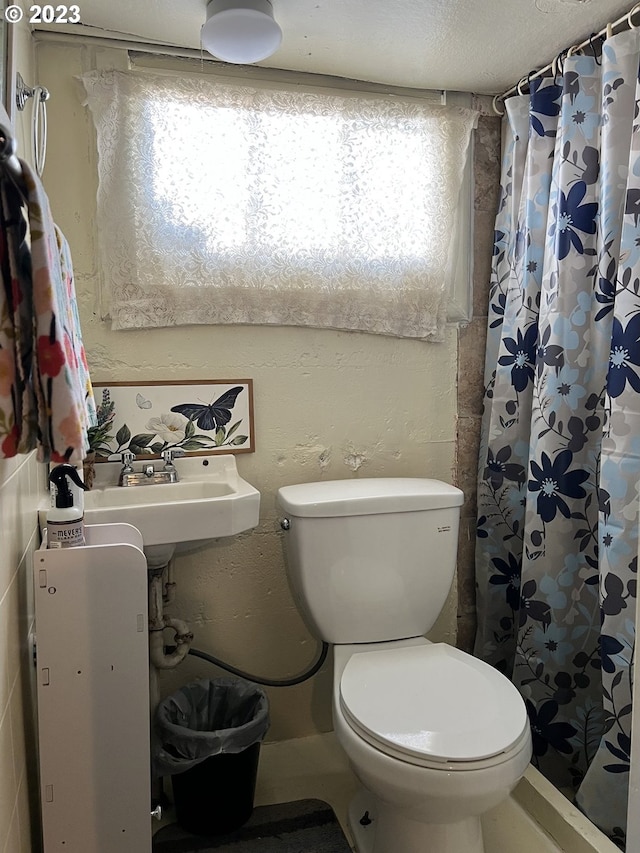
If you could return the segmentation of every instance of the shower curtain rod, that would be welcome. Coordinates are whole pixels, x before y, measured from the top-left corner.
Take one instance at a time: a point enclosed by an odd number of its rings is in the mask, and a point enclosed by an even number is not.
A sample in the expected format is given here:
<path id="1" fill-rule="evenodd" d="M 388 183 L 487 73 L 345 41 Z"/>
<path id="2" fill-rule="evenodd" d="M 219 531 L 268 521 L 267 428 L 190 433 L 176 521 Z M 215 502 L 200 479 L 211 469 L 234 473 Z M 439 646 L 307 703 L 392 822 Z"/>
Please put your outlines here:
<path id="1" fill-rule="evenodd" d="M 614 29 L 624 25 L 629 29 L 637 29 L 632 20 L 635 13 L 640 11 L 640 3 L 636 3 L 627 14 L 614 21 L 609 23 L 598 32 L 594 33 L 579 44 L 573 45 L 556 56 L 552 62 L 541 68 L 531 72 L 516 84 L 502 94 L 496 95 L 493 100 L 493 109 L 499 115 L 504 115 L 504 112 L 500 112 L 497 106 L 498 101 L 503 101 L 512 94 L 523 94 L 521 88 L 532 80 L 543 75 L 550 70 L 555 72 L 557 64 L 561 59 L 589 46 L 593 47 L 593 42 L 600 38 L 611 38 Z"/>
<path id="2" fill-rule="evenodd" d="M 14 138 L 10 131 L 4 125 L 0 124 L 0 165 L 7 176 L 14 184 L 25 199 L 27 195 L 23 173 L 21 165 L 16 155 L 16 143 Z"/>

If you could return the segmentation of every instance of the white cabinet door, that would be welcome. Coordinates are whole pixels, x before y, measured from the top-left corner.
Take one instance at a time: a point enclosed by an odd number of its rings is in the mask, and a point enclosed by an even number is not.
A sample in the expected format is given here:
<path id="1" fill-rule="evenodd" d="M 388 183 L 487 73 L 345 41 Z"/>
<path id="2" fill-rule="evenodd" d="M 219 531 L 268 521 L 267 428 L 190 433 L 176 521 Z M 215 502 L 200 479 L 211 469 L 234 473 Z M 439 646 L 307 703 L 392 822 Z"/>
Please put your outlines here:
<path id="1" fill-rule="evenodd" d="M 129 525 L 110 524 L 86 527 L 87 546 L 55 550 L 39 549 L 34 555 L 40 780 L 44 853 L 147 853 L 151 850 L 148 628 L 147 568 L 139 532 Z"/>

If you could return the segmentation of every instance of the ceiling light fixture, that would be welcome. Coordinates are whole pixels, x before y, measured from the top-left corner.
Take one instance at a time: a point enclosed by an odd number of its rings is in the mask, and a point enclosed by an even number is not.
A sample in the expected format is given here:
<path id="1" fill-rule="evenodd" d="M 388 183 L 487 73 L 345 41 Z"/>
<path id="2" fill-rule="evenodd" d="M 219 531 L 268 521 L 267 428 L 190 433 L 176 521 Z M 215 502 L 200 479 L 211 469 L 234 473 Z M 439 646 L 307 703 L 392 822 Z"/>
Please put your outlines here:
<path id="1" fill-rule="evenodd" d="M 260 61 L 272 55 L 279 48 L 282 38 L 282 31 L 273 16 L 271 0 L 210 0 L 207 6 L 207 19 L 201 30 L 201 43 L 204 49 L 220 60 L 237 64 L 248 64 Z"/>

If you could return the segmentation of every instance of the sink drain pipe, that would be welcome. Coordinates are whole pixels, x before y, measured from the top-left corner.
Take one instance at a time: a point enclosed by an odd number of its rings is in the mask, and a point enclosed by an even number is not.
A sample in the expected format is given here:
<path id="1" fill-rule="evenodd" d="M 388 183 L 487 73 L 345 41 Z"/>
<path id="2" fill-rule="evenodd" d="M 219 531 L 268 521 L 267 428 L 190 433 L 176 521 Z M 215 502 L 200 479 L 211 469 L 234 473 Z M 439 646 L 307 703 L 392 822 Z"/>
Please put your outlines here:
<path id="1" fill-rule="evenodd" d="M 150 669 L 150 707 L 153 714 L 160 699 L 158 680 L 158 671 L 175 668 L 186 658 L 190 645 L 193 640 L 193 635 L 185 621 L 164 615 L 165 594 L 164 573 L 168 566 L 158 567 L 148 567 L 149 596 L 148 617 Z M 175 644 L 170 651 L 164 644 L 163 633 L 166 628 L 173 630 Z"/>

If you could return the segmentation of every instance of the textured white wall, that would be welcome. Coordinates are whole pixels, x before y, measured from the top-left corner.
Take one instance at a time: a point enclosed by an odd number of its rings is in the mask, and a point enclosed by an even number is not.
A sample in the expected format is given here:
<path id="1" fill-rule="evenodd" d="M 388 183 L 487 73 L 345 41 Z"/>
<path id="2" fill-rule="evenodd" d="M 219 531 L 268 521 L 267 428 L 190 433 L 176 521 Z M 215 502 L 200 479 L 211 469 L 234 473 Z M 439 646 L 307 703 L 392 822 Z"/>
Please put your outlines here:
<path id="1" fill-rule="evenodd" d="M 189 327 L 114 333 L 98 315 L 94 217 L 97 183 L 95 141 L 89 113 L 81 106 L 76 75 L 92 67 L 123 67 L 123 52 L 102 50 L 76 42 L 65 44 L 40 43 L 37 48 L 39 79 L 52 93 L 49 109 L 49 152 L 44 179 L 57 220 L 71 244 L 85 341 L 94 382 L 254 378 L 256 453 L 238 455 L 239 472 L 262 492 L 261 523 L 255 531 L 232 540 L 218 542 L 177 560 L 178 595 L 173 612 L 193 625 L 196 646 L 253 672 L 271 677 L 295 675 L 314 657 L 315 644 L 298 615 L 287 586 L 274 495 L 279 486 L 298 482 L 359 476 L 400 475 L 431 476 L 451 481 L 455 446 L 457 334 L 450 328 L 443 344 L 437 345 L 361 334 L 308 329 L 248 327 Z M 320 675 L 297 688 L 270 690 L 273 722 L 268 739 L 290 738 L 330 728 L 330 665 Z M 191 679 L 220 673 L 192 658 L 161 684 L 165 693 Z M 453 593 L 433 637 L 455 641 L 455 597 Z"/>

